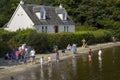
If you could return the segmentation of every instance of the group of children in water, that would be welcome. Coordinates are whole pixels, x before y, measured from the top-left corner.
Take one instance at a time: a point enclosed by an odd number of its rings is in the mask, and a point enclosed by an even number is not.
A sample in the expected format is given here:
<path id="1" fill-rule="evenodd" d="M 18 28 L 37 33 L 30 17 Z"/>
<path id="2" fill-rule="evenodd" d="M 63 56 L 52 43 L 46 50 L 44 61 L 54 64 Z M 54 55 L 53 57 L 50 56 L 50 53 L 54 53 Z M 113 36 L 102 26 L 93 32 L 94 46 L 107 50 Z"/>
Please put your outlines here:
<path id="1" fill-rule="evenodd" d="M 69 44 L 68 44 L 64 52 L 62 50 L 62 53 L 71 52 L 73 53 L 73 56 L 74 58 L 77 51 L 77 49 L 76 44 L 73 44 L 72 46 Z M 57 46 L 55 46 L 54 49 L 56 60 L 56 62 L 59 62 L 60 60 L 60 51 L 59 51 Z M 40 61 L 41 66 L 41 68 L 44 62 L 44 57 L 43 56 L 41 57 L 39 63 Z M 51 61 L 52 59 L 49 55 L 48 57 L 48 64 L 51 65 Z"/>
<path id="2" fill-rule="evenodd" d="M 73 58 L 75 58 L 75 55 L 77 51 L 76 44 L 73 44 L 71 47 L 70 44 L 68 44 L 68 46 L 66 48 L 67 51 L 71 51 L 73 55 Z M 56 47 L 55 52 L 56 62 L 59 62 L 60 60 L 60 54 L 58 50 L 58 47 Z M 88 58 L 91 63 L 91 57 L 93 56 L 93 52 L 91 48 L 88 53 Z M 103 50 L 99 49 L 98 54 L 98 59 L 101 60 L 102 60 L 101 55 L 102 55 L 102 51 Z M 40 60 L 41 68 L 44 62 L 44 58 L 43 55 L 40 59 Z M 52 59 L 49 55 L 48 57 L 48 64 L 51 65 L 52 65 L 52 61 L 51 63 Z"/>

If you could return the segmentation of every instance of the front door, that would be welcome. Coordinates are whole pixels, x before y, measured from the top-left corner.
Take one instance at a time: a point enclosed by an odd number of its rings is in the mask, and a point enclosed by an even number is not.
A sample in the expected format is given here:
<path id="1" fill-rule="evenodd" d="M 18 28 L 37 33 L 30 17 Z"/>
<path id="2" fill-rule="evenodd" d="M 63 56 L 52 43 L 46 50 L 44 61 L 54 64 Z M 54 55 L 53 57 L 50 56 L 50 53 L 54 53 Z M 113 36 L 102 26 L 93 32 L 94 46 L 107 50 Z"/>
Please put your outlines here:
<path id="1" fill-rule="evenodd" d="M 54 29 L 55 33 L 58 33 L 58 26 L 54 26 Z"/>

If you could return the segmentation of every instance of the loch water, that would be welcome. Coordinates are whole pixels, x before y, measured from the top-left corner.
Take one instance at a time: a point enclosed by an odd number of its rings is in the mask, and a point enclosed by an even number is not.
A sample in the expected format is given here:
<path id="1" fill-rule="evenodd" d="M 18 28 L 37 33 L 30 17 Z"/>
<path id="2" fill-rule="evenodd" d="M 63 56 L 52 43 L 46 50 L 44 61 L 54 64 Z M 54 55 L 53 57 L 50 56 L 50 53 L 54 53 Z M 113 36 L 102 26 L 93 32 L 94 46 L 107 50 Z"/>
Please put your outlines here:
<path id="1" fill-rule="evenodd" d="M 26 71 L 22 73 L 17 74 L 12 76 L 13 79 L 12 80 L 120 80 L 120 46 L 116 46 L 118 47 L 106 48 L 108 49 L 102 49 L 102 56 L 100 57 L 98 57 L 98 51 L 94 51 L 93 54 L 93 55 L 90 60 L 87 54 L 83 54 L 73 59 L 74 58 L 70 58 L 63 61 L 61 61 L 58 63 L 53 63 L 53 65 L 52 66 L 44 65 L 42 69 L 39 65 L 37 68 L 36 68 L 29 71 Z M 3 80 L 11 80 L 9 76 Z"/>

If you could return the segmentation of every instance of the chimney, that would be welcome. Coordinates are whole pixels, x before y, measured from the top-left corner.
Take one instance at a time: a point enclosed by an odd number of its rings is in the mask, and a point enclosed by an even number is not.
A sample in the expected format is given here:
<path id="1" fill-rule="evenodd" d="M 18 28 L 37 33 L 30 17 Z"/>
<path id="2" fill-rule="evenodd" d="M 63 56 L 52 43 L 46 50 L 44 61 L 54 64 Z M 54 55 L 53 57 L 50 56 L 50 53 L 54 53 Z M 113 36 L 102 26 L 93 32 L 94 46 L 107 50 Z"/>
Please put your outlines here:
<path id="1" fill-rule="evenodd" d="M 25 1 L 21 0 L 20 3 L 21 4 L 23 5 L 25 3 L 23 2 Z"/>
<path id="2" fill-rule="evenodd" d="M 61 8 L 62 10 L 63 7 L 61 3 L 59 6 L 59 8 Z"/>

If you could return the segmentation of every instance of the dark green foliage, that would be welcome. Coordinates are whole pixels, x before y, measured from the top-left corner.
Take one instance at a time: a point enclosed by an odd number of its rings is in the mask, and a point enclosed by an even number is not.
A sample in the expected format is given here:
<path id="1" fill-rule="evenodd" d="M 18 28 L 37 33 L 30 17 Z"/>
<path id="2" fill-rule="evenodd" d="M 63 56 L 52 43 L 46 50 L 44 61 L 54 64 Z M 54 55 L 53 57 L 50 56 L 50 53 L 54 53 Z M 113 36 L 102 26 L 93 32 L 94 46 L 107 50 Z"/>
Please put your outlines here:
<path id="1" fill-rule="evenodd" d="M 48 41 L 48 35 L 44 33 L 33 33 L 29 35 L 28 34 L 27 41 L 26 39 L 27 45 L 28 45 L 35 49 L 37 53 L 39 53 L 44 52 L 48 50 L 48 44 L 49 46 Z"/>
<path id="2" fill-rule="evenodd" d="M 96 43 L 100 43 L 113 41 L 112 40 L 112 35 L 109 31 L 103 30 L 99 30 L 92 32 L 93 31 L 89 32 L 92 33 L 94 35 Z"/>
<path id="3" fill-rule="evenodd" d="M 10 49 L 7 44 L 1 41 L 0 42 L 0 57 L 1 57 L 5 56 L 5 52 L 6 53 L 10 51 Z"/>
<path id="4" fill-rule="evenodd" d="M 16 48 L 22 44 L 25 43 L 27 43 L 27 38 L 30 34 L 35 33 L 36 33 L 36 31 L 32 29 L 28 29 L 24 30 L 20 30 L 18 31 L 13 33 L 15 36 L 12 37 L 8 42 L 10 48 L 14 48 L 12 47 Z"/>
<path id="5" fill-rule="evenodd" d="M 49 45 L 50 49 L 55 45 L 59 46 L 57 47 L 61 49 L 62 49 L 66 47 L 68 44 L 72 44 L 74 41 L 74 34 L 72 33 L 59 33 L 57 34 L 49 34 L 48 39 L 49 39 L 48 42 L 49 40 Z"/>
<path id="6" fill-rule="evenodd" d="M 26 2 L 24 3 L 36 4 L 52 6 L 59 6 L 60 2 L 65 7 L 67 11 L 70 16 L 75 22 L 77 25 L 77 23 L 82 25 L 91 26 L 99 28 L 104 28 L 106 29 L 111 28 L 120 27 L 120 1 L 118 0 L 23 0 Z M 20 0 L 0 0 L 0 27 L 4 27 L 2 26 L 5 25 L 8 21 L 12 15 L 16 8 L 19 3 Z"/>
<path id="7" fill-rule="evenodd" d="M 20 44 L 26 43 L 26 39 L 28 35 L 29 37 L 29 34 L 36 33 L 37 33 L 35 30 L 31 29 L 27 29 L 25 30 L 19 30 L 16 32 L 16 36 L 11 39 L 15 41 L 16 41 Z"/>
<path id="8" fill-rule="evenodd" d="M 75 30 L 76 32 L 79 31 L 77 32 L 82 31 L 94 31 L 98 30 L 96 27 L 86 26 L 81 25 L 77 24 Z"/>

